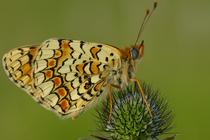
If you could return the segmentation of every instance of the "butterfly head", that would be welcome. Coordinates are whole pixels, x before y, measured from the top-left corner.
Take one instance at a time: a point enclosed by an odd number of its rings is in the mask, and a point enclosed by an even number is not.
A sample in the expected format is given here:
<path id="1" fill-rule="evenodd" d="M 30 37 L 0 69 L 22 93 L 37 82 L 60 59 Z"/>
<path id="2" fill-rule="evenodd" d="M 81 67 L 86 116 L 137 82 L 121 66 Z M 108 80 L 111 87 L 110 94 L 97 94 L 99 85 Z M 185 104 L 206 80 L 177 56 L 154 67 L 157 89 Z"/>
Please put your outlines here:
<path id="1" fill-rule="evenodd" d="M 127 70 L 129 79 L 132 79 L 135 75 L 136 67 L 135 69 L 136 63 L 136 61 L 141 60 L 144 54 L 144 41 L 142 41 L 140 45 L 136 45 L 129 48 L 122 49 L 121 51 L 122 55 L 122 59 L 124 63 L 123 65 Z"/>
<path id="2" fill-rule="evenodd" d="M 141 59 L 143 57 L 144 53 L 144 41 L 142 41 L 140 45 L 136 45 L 136 46 L 130 48 L 130 58 L 133 60 Z"/>

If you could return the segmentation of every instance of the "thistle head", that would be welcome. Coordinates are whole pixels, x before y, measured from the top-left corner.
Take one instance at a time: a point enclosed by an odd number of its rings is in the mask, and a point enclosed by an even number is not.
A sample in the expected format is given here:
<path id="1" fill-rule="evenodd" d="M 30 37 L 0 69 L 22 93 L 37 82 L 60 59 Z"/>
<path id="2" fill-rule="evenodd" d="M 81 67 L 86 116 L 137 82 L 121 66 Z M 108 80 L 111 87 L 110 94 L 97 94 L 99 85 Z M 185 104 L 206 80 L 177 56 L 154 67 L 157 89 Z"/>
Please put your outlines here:
<path id="1" fill-rule="evenodd" d="M 151 117 L 142 99 L 141 94 L 138 88 L 133 91 L 131 85 L 122 90 L 113 94 L 113 101 L 111 118 L 109 118 L 110 109 L 110 105 L 109 100 L 105 100 L 101 108 L 97 110 L 98 124 L 98 128 L 97 135 L 93 135 L 99 139 L 112 140 L 110 139 L 117 140 L 138 140 L 157 139 L 161 135 L 166 133 L 170 130 L 173 116 L 171 112 L 168 107 L 166 100 L 160 96 L 160 94 L 157 90 L 153 90 L 150 86 L 144 83 L 142 86 L 146 96 L 148 102 L 153 112 L 153 116 Z"/>

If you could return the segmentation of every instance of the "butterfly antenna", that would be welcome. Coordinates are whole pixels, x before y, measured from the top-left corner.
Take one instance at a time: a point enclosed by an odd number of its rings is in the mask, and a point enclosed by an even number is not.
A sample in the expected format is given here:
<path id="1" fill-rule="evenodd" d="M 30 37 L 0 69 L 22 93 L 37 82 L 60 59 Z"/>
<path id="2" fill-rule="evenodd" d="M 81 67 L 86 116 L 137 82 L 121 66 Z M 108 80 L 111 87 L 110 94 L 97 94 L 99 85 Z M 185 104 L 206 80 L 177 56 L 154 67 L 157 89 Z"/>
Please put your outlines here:
<path id="1" fill-rule="evenodd" d="M 143 31 L 145 26 L 149 20 L 151 16 L 154 12 L 157 7 L 157 1 L 155 1 L 153 5 L 153 7 L 151 11 L 149 10 L 151 9 L 148 9 L 146 10 L 144 18 L 140 27 L 139 30 L 136 41 L 135 42 L 135 46 L 136 46 L 141 35 Z"/>

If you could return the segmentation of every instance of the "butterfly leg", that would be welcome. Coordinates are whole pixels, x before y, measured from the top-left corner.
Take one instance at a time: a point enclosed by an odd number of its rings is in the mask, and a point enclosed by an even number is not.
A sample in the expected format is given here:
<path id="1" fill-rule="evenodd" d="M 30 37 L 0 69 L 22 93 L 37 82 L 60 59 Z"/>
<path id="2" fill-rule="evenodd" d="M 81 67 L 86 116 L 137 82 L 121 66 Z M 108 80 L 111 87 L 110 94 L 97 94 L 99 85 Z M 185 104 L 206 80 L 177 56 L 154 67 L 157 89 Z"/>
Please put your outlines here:
<path id="1" fill-rule="evenodd" d="M 110 104 L 109 113 L 109 122 L 110 122 L 112 114 L 112 104 L 113 106 L 112 99 L 113 101 L 112 94 L 112 87 L 119 89 L 120 89 L 120 86 L 112 84 L 110 84 L 109 89 L 109 106 Z"/>
<path id="2" fill-rule="evenodd" d="M 137 85 L 141 93 L 142 97 L 143 100 L 146 106 L 147 110 L 148 110 L 151 117 L 152 117 L 152 112 L 150 107 L 145 96 L 143 89 L 140 83 L 140 80 L 136 79 L 131 79 L 131 81 L 134 81 Z"/>
<path id="3" fill-rule="evenodd" d="M 112 92 L 112 86 L 110 84 L 109 91 L 109 106 L 110 104 L 109 109 L 109 122 L 110 122 L 112 114 L 112 95 L 111 90 Z"/>

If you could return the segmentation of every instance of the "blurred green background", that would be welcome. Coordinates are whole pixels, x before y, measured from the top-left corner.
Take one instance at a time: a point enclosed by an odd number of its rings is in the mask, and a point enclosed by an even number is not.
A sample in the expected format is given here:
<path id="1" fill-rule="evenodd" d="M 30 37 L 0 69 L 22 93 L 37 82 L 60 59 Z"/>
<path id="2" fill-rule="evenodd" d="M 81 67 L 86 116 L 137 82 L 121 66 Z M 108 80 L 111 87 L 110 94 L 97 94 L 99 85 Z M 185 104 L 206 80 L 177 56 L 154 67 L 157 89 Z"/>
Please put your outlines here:
<path id="1" fill-rule="evenodd" d="M 159 89 L 168 100 L 175 115 L 174 128 L 171 132 L 178 133 L 176 140 L 189 140 L 208 139 L 210 127 L 210 41 L 210 0 L 193 1 L 189 0 L 180 1 L 170 0 L 160 0 L 158 7 L 145 29 L 141 38 L 145 40 L 145 57 L 138 66 L 137 77 L 151 83 L 154 87 Z M 68 0 L 64 1 L 54 0 L 19 0 L 17 1 L 1 0 L 0 5 L 0 57 L 9 50 L 24 45 L 40 43 L 45 40 L 53 37 L 62 38 L 77 39 L 87 41 L 106 43 L 121 47 L 129 46 L 134 44 L 141 21 L 143 18 L 145 9 L 152 6 L 153 0 Z M 74 140 L 88 136 L 95 127 L 95 119 L 93 119 L 94 109 L 88 110 L 77 119 L 73 121 L 71 119 L 63 120 L 40 106 L 29 96 L 23 91 L 10 82 L 4 72 L 1 66 L 0 71 L 1 76 L 0 83 L 0 140 Z"/>

